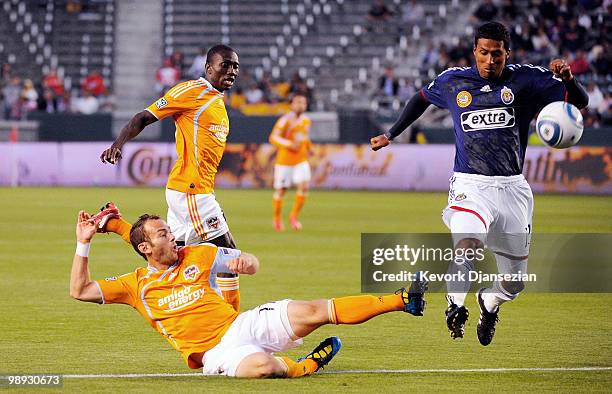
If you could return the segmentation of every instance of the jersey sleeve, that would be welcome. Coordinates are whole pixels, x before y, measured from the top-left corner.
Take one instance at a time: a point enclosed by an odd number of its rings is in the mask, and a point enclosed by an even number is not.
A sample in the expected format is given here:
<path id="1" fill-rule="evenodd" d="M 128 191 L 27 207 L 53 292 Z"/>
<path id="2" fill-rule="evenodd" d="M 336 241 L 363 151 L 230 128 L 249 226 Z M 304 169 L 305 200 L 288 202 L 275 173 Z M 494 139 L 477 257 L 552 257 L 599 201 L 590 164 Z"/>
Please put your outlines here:
<path id="1" fill-rule="evenodd" d="M 529 74 L 531 81 L 531 90 L 534 103 L 537 103 L 538 108 L 542 108 L 548 104 L 557 101 L 565 101 L 567 91 L 564 84 L 559 78 L 555 77 L 553 73 L 544 67 L 534 67 L 529 69 Z"/>
<path id="2" fill-rule="evenodd" d="M 103 304 L 125 304 L 133 306 L 135 305 L 136 294 L 137 290 L 137 282 L 135 273 L 131 273 L 116 277 L 112 277 L 101 280 L 95 281 L 99 287 L 102 294 Z"/>
<path id="3" fill-rule="evenodd" d="M 279 148 L 286 147 L 283 143 L 285 139 L 282 136 L 284 130 L 287 124 L 287 120 L 285 116 L 283 116 L 277 120 L 275 124 L 269 137 L 269 142 L 276 147 Z"/>
<path id="4" fill-rule="evenodd" d="M 229 261 L 240 256 L 241 252 L 240 250 L 221 247 L 218 247 L 216 255 L 211 268 L 211 274 L 222 273 L 232 273 L 228 268 L 226 264 Z"/>
<path id="5" fill-rule="evenodd" d="M 432 82 L 420 91 L 420 94 L 430 103 L 440 108 L 447 108 L 447 104 L 442 91 L 442 75 L 438 75 Z"/>
<path id="6" fill-rule="evenodd" d="M 185 81 L 175 86 L 167 92 L 163 96 L 146 108 L 146 110 L 155 116 L 159 120 L 183 111 L 190 108 L 193 103 L 189 87 L 188 88 Z"/>

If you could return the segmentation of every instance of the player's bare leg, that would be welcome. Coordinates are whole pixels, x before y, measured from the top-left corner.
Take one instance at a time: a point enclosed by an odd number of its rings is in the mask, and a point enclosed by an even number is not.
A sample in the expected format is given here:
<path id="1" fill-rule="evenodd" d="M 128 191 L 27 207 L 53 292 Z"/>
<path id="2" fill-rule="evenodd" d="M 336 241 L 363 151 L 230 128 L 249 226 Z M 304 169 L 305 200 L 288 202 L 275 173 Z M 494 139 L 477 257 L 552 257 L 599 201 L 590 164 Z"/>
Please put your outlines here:
<path id="1" fill-rule="evenodd" d="M 283 201 L 287 188 L 280 188 L 275 190 L 273 196 L 273 226 L 275 230 L 279 232 L 284 230 L 284 226 L 282 220 L 282 209 Z"/>
<path id="2" fill-rule="evenodd" d="M 293 206 L 290 214 L 289 219 L 291 225 L 294 230 L 298 231 L 302 229 L 302 225 L 299 221 L 299 215 L 307 197 L 309 189 L 309 183 L 307 182 L 297 183 L 297 188 L 294 205 Z"/>

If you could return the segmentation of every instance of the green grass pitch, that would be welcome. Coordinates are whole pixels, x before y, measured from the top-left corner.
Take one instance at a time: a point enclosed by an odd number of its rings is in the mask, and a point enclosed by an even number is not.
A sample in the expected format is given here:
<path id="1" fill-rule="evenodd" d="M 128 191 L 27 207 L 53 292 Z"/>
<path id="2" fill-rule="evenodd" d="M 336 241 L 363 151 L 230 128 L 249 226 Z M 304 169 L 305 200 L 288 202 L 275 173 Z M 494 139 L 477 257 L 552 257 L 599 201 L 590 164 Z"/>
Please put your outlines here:
<path id="1" fill-rule="evenodd" d="M 124 306 L 100 306 L 76 302 L 68 296 L 69 271 L 75 246 L 74 226 L 78 209 L 93 211 L 106 200 L 116 201 L 129 221 L 141 213 L 152 212 L 165 216 L 164 189 L 40 188 L 1 189 L 0 194 L 0 299 L 3 303 L 0 373 L 124 374 L 129 373 L 190 373 L 177 352 L 132 309 Z M 359 326 L 326 326 L 305 339 L 305 346 L 288 353 L 294 358 L 306 353 L 325 336 L 340 335 L 345 346 L 325 371 L 369 370 L 519 368 L 558 368 L 612 366 L 612 320 L 609 313 L 612 294 L 537 294 L 528 292 L 502 308 L 496 336 L 490 347 L 479 346 L 475 332 L 479 312 L 472 294 L 466 301 L 471 313 L 464 340 L 451 341 L 443 321 L 444 294 L 429 294 L 425 317 L 417 318 L 401 313 L 384 315 Z M 257 254 L 263 265 L 257 276 L 241 278 L 243 310 L 267 301 L 286 298 L 307 299 L 355 294 L 360 291 L 360 232 L 446 232 L 439 215 L 447 197 L 442 193 L 312 192 L 303 213 L 304 231 L 276 233 L 271 230 L 271 190 L 219 190 L 216 195 L 227 215 L 233 233 L 241 249 Z M 372 392 L 493 391 L 512 392 L 571 391 L 608 392 L 612 386 L 612 370 L 598 371 L 523 371 L 456 373 L 439 371 L 412 373 L 326 373 L 303 379 L 260 381 L 195 376 L 127 379 L 66 379 L 62 390 L 74 392 L 216 392 Z M 612 198 L 562 195 L 535 196 L 534 232 L 612 232 Z M 97 235 L 94 241 L 90 258 L 92 277 L 101 278 L 128 272 L 144 262 L 115 235 Z M 284 208 L 287 213 L 293 197 L 289 195 Z"/>

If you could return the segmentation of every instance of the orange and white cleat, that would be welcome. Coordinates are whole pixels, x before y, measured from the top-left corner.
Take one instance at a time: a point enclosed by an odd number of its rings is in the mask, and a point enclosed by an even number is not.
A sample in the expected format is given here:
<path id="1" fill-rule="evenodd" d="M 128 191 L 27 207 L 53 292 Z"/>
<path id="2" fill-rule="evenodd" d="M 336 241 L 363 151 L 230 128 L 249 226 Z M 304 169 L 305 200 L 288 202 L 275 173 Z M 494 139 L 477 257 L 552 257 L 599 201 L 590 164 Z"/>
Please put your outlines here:
<path id="1" fill-rule="evenodd" d="M 120 218 L 121 215 L 117 206 L 112 202 L 107 202 L 100 210 L 100 212 L 92 216 L 92 218 L 97 227 L 97 233 L 106 233 L 107 231 L 106 226 L 109 220 L 113 218 Z"/>

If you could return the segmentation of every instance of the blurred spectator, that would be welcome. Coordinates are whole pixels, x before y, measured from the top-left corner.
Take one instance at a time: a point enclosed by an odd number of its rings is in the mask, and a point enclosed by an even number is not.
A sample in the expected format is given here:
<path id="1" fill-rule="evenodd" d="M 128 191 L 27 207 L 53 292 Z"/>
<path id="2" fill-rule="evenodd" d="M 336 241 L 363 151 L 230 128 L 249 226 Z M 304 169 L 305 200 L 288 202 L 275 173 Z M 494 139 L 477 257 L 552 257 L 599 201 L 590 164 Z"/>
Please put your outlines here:
<path id="1" fill-rule="evenodd" d="M 611 110 L 612 102 L 612 91 L 608 91 L 606 94 L 604 99 L 600 105 L 598 109 L 598 113 L 602 120 L 602 124 L 608 126 L 612 126 L 612 114 Z"/>
<path id="2" fill-rule="evenodd" d="M 203 48 L 201 48 L 199 54 L 195 57 L 191 66 L 188 71 L 189 77 L 196 79 L 203 75 L 205 65 L 206 61 L 206 55 L 207 51 Z"/>
<path id="3" fill-rule="evenodd" d="M 172 66 L 176 68 L 179 72 L 179 80 L 182 79 L 186 72 L 186 67 L 184 58 L 184 54 L 180 51 L 177 50 L 173 51 L 170 57 L 171 62 Z"/>
<path id="4" fill-rule="evenodd" d="M 247 102 L 245 95 L 243 93 L 242 89 L 238 87 L 231 92 L 229 98 L 229 105 L 233 108 L 238 110 L 246 104 Z"/>
<path id="5" fill-rule="evenodd" d="M 72 95 L 70 91 L 66 90 L 65 90 L 62 96 L 56 98 L 57 102 L 57 108 L 58 112 L 71 112 L 72 110 Z"/>
<path id="6" fill-rule="evenodd" d="M 43 85 L 43 88 L 47 88 L 52 90 L 55 96 L 57 97 L 62 95 L 64 91 L 64 83 L 62 79 L 58 76 L 55 68 L 51 68 L 48 74 L 44 77 L 42 85 Z"/>
<path id="7" fill-rule="evenodd" d="M 1 88 L 7 85 L 11 79 L 12 75 L 12 67 L 10 63 L 4 63 L 2 66 L 0 73 L 0 88 Z"/>
<path id="8" fill-rule="evenodd" d="M 291 82 L 290 93 L 294 94 L 295 93 L 301 93 L 307 96 L 309 105 L 312 102 L 311 97 L 312 92 L 304 80 L 300 76 L 296 71 L 293 75 Z"/>
<path id="9" fill-rule="evenodd" d="M 180 81 L 180 72 L 172 63 L 171 58 L 166 58 L 163 62 L 163 66 L 158 69 L 156 73 L 156 87 L 158 92 L 160 96 L 162 95 L 169 89 L 175 85 Z"/>
<path id="10" fill-rule="evenodd" d="M 542 55 L 553 55 L 556 53 L 556 49 L 551 42 L 543 26 L 540 26 L 536 34 L 533 34 L 531 38 L 532 44 L 533 49 L 538 53 Z"/>
<path id="11" fill-rule="evenodd" d="M 519 15 L 518 9 L 515 4 L 513 0 L 504 0 L 501 7 L 501 18 L 509 22 L 515 21 L 516 20 L 518 15 Z"/>
<path id="12" fill-rule="evenodd" d="M 422 5 L 417 2 L 417 0 L 411 0 L 405 4 L 402 8 L 402 21 L 406 24 L 410 26 L 419 24 L 423 22 L 425 14 L 425 11 Z"/>
<path id="13" fill-rule="evenodd" d="M 19 102 L 21 90 L 21 80 L 19 76 L 13 75 L 10 79 L 7 85 L 2 88 L 2 94 L 4 98 L 4 119 L 18 119 L 20 115 L 19 106 Z"/>
<path id="14" fill-rule="evenodd" d="M 597 113 L 599 108 L 604 101 L 604 96 L 600 89 L 595 83 L 592 82 L 587 85 L 587 92 L 589 99 L 587 110 L 592 113 Z"/>
<path id="15" fill-rule="evenodd" d="M 249 87 L 245 93 L 246 101 L 248 104 L 252 104 L 261 103 L 264 101 L 264 94 L 257 84 L 254 83 Z"/>
<path id="16" fill-rule="evenodd" d="M 557 7 L 554 0 L 541 0 L 539 6 L 538 4 L 538 9 L 541 16 L 543 18 L 550 21 L 555 21 L 557 18 Z"/>
<path id="17" fill-rule="evenodd" d="M 400 78 L 402 79 L 399 79 L 399 86 L 397 94 L 398 98 L 402 101 L 406 101 L 410 99 L 416 92 L 416 90 L 413 82 L 404 78 Z"/>
<path id="18" fill-rule="evenodd" d="M 99 108 L 99 100 L 88 91 L 84 91 L 82 97 L 76 99 L 73 103 L 72 110 L 77 113 L 84 114 L 92 114 L 98 112 Z"/>
<path id="19" fill-rule="evenodd" d="M 379 80 L 379 89 L 378 94 L 387 97 L 392 97 L 397 96 L 399 88 L 399 81 L 395 78 L 394 71 L 392 67 L 386 67 L 384 74 Z"/>
<path id="20" fill-rule="evenodd" d="M 99 71 L 94 69 L 88 76 L 84 78 L 81 84 L 81 88 L 83 93 L 87 92 L 96 97 L 107 94 L 107 89 L 105 85 L 104 80 L 100 74 Z"/>
<path id="21" fill-rule="evenodd" d="M 58 101 L 55 94 L 53 90 L 49 88 L 44 88 L 42 94 L 39 98 L 37 104 L 37 110 L 49 113 L 54 113 L 58 112 Z"/>
<path id="22" fill-rule="evenodd" d="M 367 21 L 366 30 L 371 31 L 373 26 L 380 27 L 378 28 L 384 29 L 384 23 L 390 20 L 394 15 L 392 11 L 388 8 L 383 0 L 374 0 L 366 16 Z"/>
<path id="23" fill-rule="evenodd" d="M 582 50 L 578 50 L 574 59 L 569 64 L 571 70 L 574 75 L 579 75 L 587 73 L 590 69 L 590 65 L 586 56 L 585 52 Z"/>
<path id="24" fill-rule="evenodd" d="M 493 4 L 492 0 L 484 0 L 481 4 L 475 11 L 471 19 L 476 22 L 485 22 L 493 20 L 497 16 L 498 12 L 497 5 Z"/>
<path id="25" fill-rule="evenodd" d="M 26 79 L 23 83 L 23 87 L 20 93 L 21 116 L 28 112 L 33 111 L 37 109 L 37 101 L 39 96 L 38 93 L 34 87 L 32 80 Z"/>
<path id="26" fill-rule="evenodd" d="M 610 56 L 612 55 L 608 50 L 603 49 L 607 47 L 609 50 L 609 44 L 605 43 L 604 46 L 600 45 L 595 45 L 591 51 L 589 55 L 591 65 L 593 70 L 597 74 L 603 76 L 609 75 L 611 73 L 610 60 Z"/>
<path id="27" fill-rule="evenodd" d="M 289 91 L 290 93 L 291 86 L 289 82 L 283 79 L 278 79 L 280 80 L 275 81 L 272 87 L 272 90 L 279 100 L 283 101 L 287 99 L 289 96 Z"/>
<path id="28" fill-rule="evenodd" d="M 567 26 L 561 29 L 561 44 L 562 48 L 567 49 L 573 52 L 583 47 L 584 45 L 586 32 L 584 28 L 578 25 L 578 22 L 576 18 L 572 18 Z"/>
<path id="29" fill-rule="evenodd" d="M 80 13 L 82 9 L 82 1 L 80 0 L 66 0 L 66 12 L 70 14 L 75 13 Z"/>

